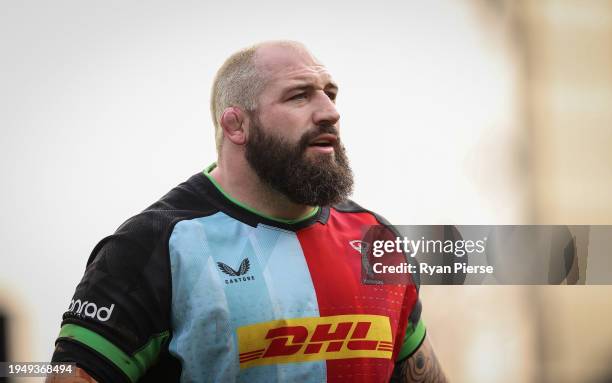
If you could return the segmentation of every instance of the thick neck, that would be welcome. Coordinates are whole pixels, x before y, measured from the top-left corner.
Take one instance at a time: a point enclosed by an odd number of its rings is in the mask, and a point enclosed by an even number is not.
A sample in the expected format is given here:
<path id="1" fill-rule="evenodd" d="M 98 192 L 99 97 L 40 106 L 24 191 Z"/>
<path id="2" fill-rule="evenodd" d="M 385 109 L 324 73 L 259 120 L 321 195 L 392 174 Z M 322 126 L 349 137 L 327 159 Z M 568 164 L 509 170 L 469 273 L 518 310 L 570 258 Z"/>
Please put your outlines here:
<path id="1" fill-rule="evenodd" d="M 311 217 L 318 212 L 318 207 L 296 204 L 292 202 L 284 195 L 272 189 L 261 181 L 257 175 L 248 167 L 238 166 L 228 168 L 224 163 L 212 165 L 207 169 L 204 172 L 220 191 L 229 199 L 236 204 L 254 213 L 275 221 L 287 223 L 295 223 Z"/>

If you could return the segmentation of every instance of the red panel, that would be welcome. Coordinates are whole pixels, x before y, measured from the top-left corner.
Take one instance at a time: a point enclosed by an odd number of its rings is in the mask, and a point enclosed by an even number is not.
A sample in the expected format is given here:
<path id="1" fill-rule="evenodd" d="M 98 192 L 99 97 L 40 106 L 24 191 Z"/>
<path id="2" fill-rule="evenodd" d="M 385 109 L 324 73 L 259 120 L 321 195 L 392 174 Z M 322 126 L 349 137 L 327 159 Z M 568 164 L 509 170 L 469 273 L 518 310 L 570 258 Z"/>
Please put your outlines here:
<path id="1" fill-rule="evenodd" d="M 329 220 L 325 225 L 317 224 L 297 232 L 314 285 L 321 316 L 365 314 L 388 316 L 390 320 L 393 337 L 393 358 L 389 360 L 376 358 L 357 358 L 333 360 L 327 360 L 327 382 L 388 382 L 394 366 L 394 361 L 401 345 L 403 338 L 409 314 L 417 299 L 415 286 L 395 285 L 364 285 L 361 281 L 361 254 L 348 243 L 353 240 L 361 240 L 369 226 L 379 224 L 370 213 L 341 213 L 331 209 Z"/>

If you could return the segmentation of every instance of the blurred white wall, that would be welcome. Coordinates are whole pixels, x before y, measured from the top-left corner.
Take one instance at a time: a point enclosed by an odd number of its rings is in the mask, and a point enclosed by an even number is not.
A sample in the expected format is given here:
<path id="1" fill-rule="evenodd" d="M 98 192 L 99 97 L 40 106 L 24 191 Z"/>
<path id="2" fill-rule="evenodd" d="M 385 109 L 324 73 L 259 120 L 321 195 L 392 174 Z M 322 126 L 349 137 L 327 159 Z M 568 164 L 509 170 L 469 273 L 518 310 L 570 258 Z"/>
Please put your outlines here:
<path id="1" fill-rule="evenodd" d="M 212 130 L 208 109 L 209 89 L 216 69 L 232 51 L 260 40 L 286 38 L 305 42 L 330 69 L 341 87 L 338 103 L 342 117 L 342 135 L 350 154 L 357 181 L 354 199 L 398 224 L 475 223 L 523 223 L 526 195 L 519 166 L 512 162 L 521 152 L 521 127 L 516 117 L 517 67 L 507 35 L 503 10 L 476 2 L 435 1 L 417 2 L 265 2 L 234 1 L 212 2 L 31 0 L 0 2 L 0 174 L 3 182 L 0 191 L 2 257 L 0 263 L 0 302 L 11 309 L 13 360 L 40 361 L 49 359 L 62 315 L 84 270 L 86 260 L 95 243 L 174 186 L 215 160 Z M 425 301 L 425 317 L 431 319 L 430 330 L 434 335 L 444 308 Z M 437 347 L 444 351 L 446 341 L 440 336 Z M 447 359 L 454 354 L 442 351 Z"/>

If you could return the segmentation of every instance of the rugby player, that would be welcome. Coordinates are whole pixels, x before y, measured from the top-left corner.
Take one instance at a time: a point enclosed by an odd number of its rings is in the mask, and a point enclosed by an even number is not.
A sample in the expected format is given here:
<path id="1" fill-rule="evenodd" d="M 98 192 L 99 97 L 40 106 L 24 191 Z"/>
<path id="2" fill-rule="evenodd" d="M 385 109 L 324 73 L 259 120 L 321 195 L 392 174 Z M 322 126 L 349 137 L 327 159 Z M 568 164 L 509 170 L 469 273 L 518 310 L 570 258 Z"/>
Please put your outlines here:
<path id="1" fill-rule="evenodd" d="M 90 254 L 85 273 L 63 318 L 52 361 L 73 362 L 79 367 L 76 378 L 51 378 L 47 381 L 152 382 L 323 382 L 446 382 L 428 339 L 420 316 L 421 308 L 416 284 L 369 284 L 361 282 L 361 257 L 354 241 L 361 238 L 365 226 L 385 224 L 382 218 L 347 199 L 353 187 L 352 173 L 339 134 L 339 115 L 335 103 L 338 87 L 327 70 L 300 42 L 277 41 L 261 43 L 233 54 L 219 69 L 212 88 L 211 105 L 218 155 L 217 162 L 183 182 L 147 209 L 123 223 L 115 233 L 101 240 Z"/>

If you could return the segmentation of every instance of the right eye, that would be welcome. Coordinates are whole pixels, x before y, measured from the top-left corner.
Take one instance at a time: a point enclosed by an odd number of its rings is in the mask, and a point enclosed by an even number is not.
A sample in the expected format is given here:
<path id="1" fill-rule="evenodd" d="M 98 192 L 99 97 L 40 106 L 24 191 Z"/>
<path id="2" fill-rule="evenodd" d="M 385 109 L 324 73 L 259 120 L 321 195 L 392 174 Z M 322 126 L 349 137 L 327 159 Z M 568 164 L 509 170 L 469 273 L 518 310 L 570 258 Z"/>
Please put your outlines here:
<path id="1" fill-rule="evenodd" d="M 305 99 L 307 96 L 306 92 L 301 92 L 289 98 L 289 100 L 296 100 Z"/>

